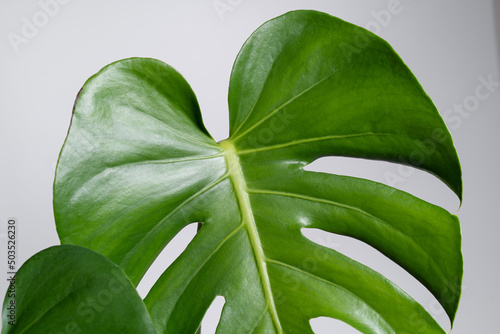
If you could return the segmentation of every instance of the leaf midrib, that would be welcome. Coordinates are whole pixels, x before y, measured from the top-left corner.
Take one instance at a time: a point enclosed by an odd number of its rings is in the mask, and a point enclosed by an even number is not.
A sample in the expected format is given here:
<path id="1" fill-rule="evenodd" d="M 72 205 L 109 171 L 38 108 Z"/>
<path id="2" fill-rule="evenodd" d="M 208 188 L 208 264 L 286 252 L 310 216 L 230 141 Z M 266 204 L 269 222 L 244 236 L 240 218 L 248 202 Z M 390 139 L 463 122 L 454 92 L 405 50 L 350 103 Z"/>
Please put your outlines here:
<path id="1" fill-rule="evenodd" d="M 247 231 L 258 269 L 267 306 L 270 312 L 274 324 L 278 333 L 282 334 L 283 330 L 278 316 L 271 288 L 266 262 L 266 258 L 263 251 L 249 199 L 247 186 L 240 167 L 239 160 L 236 150 L 233 145 L 228 139 L 219 143 L 221 147 L 224 151 L 229 172 L 230 178 L 232 181 L 238 204 L 241 212 L 242 222 Z"/>

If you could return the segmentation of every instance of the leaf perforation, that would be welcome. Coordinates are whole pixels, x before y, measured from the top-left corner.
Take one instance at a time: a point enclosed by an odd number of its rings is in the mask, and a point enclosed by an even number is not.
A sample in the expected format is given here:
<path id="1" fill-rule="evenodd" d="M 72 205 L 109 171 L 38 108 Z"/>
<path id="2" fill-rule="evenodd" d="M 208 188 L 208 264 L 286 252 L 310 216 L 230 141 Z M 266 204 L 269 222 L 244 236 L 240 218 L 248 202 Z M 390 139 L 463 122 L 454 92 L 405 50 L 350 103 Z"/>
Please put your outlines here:
<path id="1" fill-rule="evenodd" d="M 208 262 L 220 249 L 224 244 L 235 236 L 238 232 L 239 231 L 244 228 L 244 224 L 243 223 L 239 225 L 233 230 L 233 231 L 223 238 L 210 254 L 206 257 L 203 261 L 193 273 L 187 281 L 186 279 L 186 283 L 183 288 L 180 294 L 178 295 L 182 296 L 186 291 L 189 284 L 188 284 L 204 267 Z M 179 298 L 176 302 L 175 305 L 177 305 L 183 299 Z"/>
<path id="2" fill-rule="evenodd" d="M 377 312 L 372 306 L 368 304 L 360 297 L 352 291 L 340 285 L 326 279 L 305 271 L 295 266 L 279 261 L 267 258 L 267 262 L 275 264 L 289 269 L 297 272 L 303 275 L 308 276 L 312 278 L 339 289 L 345 292 L 361 302 L 366 306 L 379 315 L 380 318 L 383 319 L 385 324 L 390 326 L 380 313 Z"/>
<path id="3" fill-rule="evenodd" d="M 378 224 L 383 224 L 381 225 L 388 227 L 392 231 L 398 234 L 417 249 L 421 250 L 422 254 L 426 254 L 426 252 L 419 243 L 416 242 L 405 233 L 401 230 L 395 226 L 390 224 L 384 220 L 369 213 L 359 208 L 329 200 L 308 196 L 286 192 L 253 189 L 249 189 L 247 193 L 267 195 L 282 196 L 293 198 L 325 204 L 334 206 L 342 208 L 349 210 L 355 211 L 369 218 Z M 440 274 L 442 279 L 445 279 L 445 277 L 439 266 L 434 262 L 432 258 L 428 258 L 428 262 L 436 269 L 435 272 Z M 413 275 L 417 275 L 419 273 L 412 273 Z"/>
<path id="4" fill-rule="evenodd" d="M 129 258 L 129 254 L 133 254 L 136 249 L 140 248 L 150 235 L 154 234 L 166 221 L 190 202 L 207 192 L 229 177 L 229 173 L 226 173 L 220 177 L 197 192 L 186 199 L 182 202 L 165 216 L 164 218 L 160 220 L 145 234 L 140 239 L 123 259 L 120 263 L 121 267 Z"/>

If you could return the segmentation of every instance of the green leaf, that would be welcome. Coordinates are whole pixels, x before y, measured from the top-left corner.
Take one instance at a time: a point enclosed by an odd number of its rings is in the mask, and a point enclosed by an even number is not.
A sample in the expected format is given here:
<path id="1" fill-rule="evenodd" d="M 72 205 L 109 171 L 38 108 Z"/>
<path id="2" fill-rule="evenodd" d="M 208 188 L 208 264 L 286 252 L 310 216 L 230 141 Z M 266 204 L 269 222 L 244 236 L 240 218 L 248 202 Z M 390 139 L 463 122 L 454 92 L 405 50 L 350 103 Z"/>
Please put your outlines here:
<path id="1" fill-rule="evenodd" d="M 71 333 L 155 333 L 147 310 L 132 284 L 120 268 L 103 256 L 92 251 L 78 246 L 64 245 L 46 249 L 31 257 L 19 270 L 11 282 L 3 304 L 2 334 L 28 333 L 32 334 Z"/>
<path id="2" fill-rule="evenodd" d="M 368 180 L 306 171 L 302 168 L 319 157 L 334 155 L 373 159 L 409 164 L 438 176 L 461 198 L 462 189 L 460 164 L 450 135 L 435 106 L 391 47 L 372 33 L 323 13 L 311 11 L 293 11 L 263 24 L 247 41 L 235 61 L 229 91 L 230 138 L 217 144 L 204 129 L 195 95 L 182 77 L 169 66 L 157 60 L 137 58 L 123 60 L 107 66 L 86 83 L 76 101 L 72 123 L 58 163 L 54 188 L 54 207 L 59 236 L 63 243 L 82 245 L 106 255 L 123 269 L 136 285 L 160 252 L 182 228 L 196 221 L 204 225 L 186 249 L 153 286 L 145 301 L 158 333 L 194 333 L 211 302 L 219 295 L 226 299 L 217 333 L 313 333 L 308 320 L 321 316 L 339 319 L 366 333 L 445 333 L 425 309 L 389 280 L 373 270 L 333 250 L 315 244 L 302 235 L 302 228 L 315 228 L 359 239 L 374 247 L 408 271 L 432 292 L 453 321 L 460 297 L 462 273 L 461 237 L 458 218 L 445 210 L 403 192 Z"/>

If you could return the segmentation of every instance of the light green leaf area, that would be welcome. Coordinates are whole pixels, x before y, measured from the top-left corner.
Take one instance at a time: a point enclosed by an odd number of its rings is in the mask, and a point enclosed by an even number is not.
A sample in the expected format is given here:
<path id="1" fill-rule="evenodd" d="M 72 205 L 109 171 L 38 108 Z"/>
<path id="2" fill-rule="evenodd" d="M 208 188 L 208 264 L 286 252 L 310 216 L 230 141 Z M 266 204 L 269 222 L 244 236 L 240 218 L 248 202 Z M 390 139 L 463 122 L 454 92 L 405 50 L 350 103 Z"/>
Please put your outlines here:
<path id="1" fill-rule="evenodd" d="M 54 188 L 54 204 L 58 233 L 63 243 L 85 246 L 110 257 L 137 285 L 156 257 L 182 228 L 195 221 L 204 224 L 187 248 L 154 285 L 145 300 L 157 333 L 194 333 L 215 296 L 223 296 L 226 301 L 216 333 L 313 333 L 308 320 L 321 316 L 337 318 L 366 333 L 414 333 L 425 327 L 425 333 L 445 333 L 424 308 L 381 274 L 333 250 L 314 243 L 302 235 L 302 228 L 314 228 L 356 238 L 371 245 L 401 266 L 430 290 L 453 320 L 460 296 L 462 273 L 461 236 L 457 216 L 403 192 L 369 180 L 307 171 L 302 168 L 321 156 L 346 156 L 409 164 L 434 174 L 461 198 L 462 189 L 460 164 L 450 135 L 440 115 L 409 69 L 386 42 L 366 30 L 323 13 L 311 11 L 293 11 L 264 24 L 246 41 L 235 62 L 230 81 L 229 96 L 230 138 L 217 144 L 204 129 L 195 95 L 182 77 L 169 66 L 157 60 L 137 58 L 123 60 L 107 66 L 86 82 L 76 102 L 71 127 L 59 160 Z"/>
<path id="2" fill-rule="evenodd" d="M 79 246 L 63 245 L 49 248 L 37 253 L 20 268 L 10 285 L 3 304 L 2 325 L 2 334 L 21 334 L 98 333 L 151 334 L 155 333 L 148 311 L 133 285 L 120 268 L 102 255 Z"/>

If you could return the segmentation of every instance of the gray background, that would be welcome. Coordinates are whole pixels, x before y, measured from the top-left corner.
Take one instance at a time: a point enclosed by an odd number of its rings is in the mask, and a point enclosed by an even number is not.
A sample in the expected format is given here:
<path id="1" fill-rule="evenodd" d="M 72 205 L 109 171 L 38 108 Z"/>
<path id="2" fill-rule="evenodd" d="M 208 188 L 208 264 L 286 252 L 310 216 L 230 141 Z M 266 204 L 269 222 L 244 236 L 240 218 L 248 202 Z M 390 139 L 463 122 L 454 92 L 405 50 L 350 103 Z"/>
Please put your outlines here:
<path id="1" fill-rule="evenodd" d="M 465 265 L 464 290 L 453 333 L 498 332 L 499 267 L 500 246 L 497 241 L 500 229 L 495 208 L 500 204 L 498 166 L 500 87 L 492 87 L 493 92 L 462 115 L 453 110 L 453 106 L 472 102 L 481 78 L 499 80 L 498 69 L 500 48 L 494 14 L 500 19 L 500 6 L 498 2 L 482 0 L 376 0 L 310 1 L 269 0 L 117 1 L 63 1 L 47 15 L 38 1 L 0 0 L 0 270 L 6 274 L 6 225 L 9 217 L 18 219 L 18 260 L 20 264 L 38 251 L 58 243 L 52 212 L 52 183 L 56 160 L 67 131 L 75 96 L 87 78 L 112 61 L 133 56 L 157 58 L 173 66 L 188 80 L 197 95 L 207 127 L 217 141 L 228 136 L 227 93 L 228 79 L 234 58 L 247 37 L 265 21 L 293 9 L 314 9 L 324 11 L 361 26 L 369 26 L 391 43 L 415 74 L 446 120 L 454 139 L 463 166 L 464 202 L 458 213 L 462 224 Z M 460 204 L 454 195 L 430 175 L 389 164 L 348 159 L 326 158 L 312 164 L 311 169 L 365 177 L 394 185 L 456 213 Z M 354 241 L 313 231 L 305 231 L 312 240 L 343 252 L 383 273 L 406 290 L 427 308 L 446 329 L 450 327 L 442 310 L 419 283 L 371 248 Z M 191 225 L 162 254 L 138 288 L 143 296 L 162 271 L 188 243 L 194 232 Z M 352 328 L 330 319 L 317 319 L 312 322 L 316 333 L 357 333 Z M 218 297 L 204 320 L 204 333 L 213 332 L 224 301 Z M 379 14 L 399 2 L 397 13 L 381 21 Z M 36 31 L 21 31 L 26 21 L 40 24 Z M 26 39 L 17 47 L 9 40 L 14 34 Z M 3 294 L 8 284 L 1 275 L 0 287 Z M 217 11 L 215 4 L 225 5 L 225 12 Z"/>

